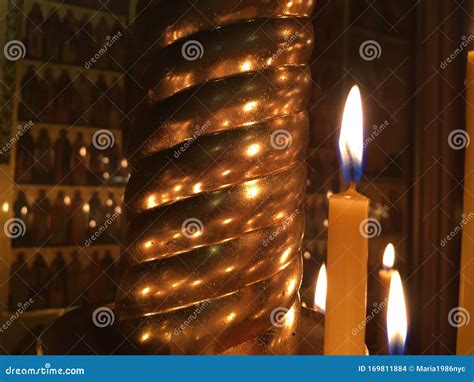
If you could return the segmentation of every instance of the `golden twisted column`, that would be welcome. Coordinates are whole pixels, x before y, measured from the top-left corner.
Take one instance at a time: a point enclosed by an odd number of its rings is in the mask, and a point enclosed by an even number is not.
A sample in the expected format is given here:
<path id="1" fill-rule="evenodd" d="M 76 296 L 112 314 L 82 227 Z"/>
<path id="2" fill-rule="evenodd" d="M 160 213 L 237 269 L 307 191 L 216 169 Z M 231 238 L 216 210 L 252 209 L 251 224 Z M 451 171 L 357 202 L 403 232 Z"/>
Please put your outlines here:
<path id="1" fill-rule="evenodd" d="M 314 7 L 312 0 L 208 0 L 198 1 L 177 0 L 172 1 L 147 1 L 143 9 L 149 15 L 137 27 L 137 38 L 149 45 L 143 70 L 149 100 L 137 114 L 132 137 L 130 161 L 134 170 L 126 189 L 125 198 L 131 217 L 128 233 L 127 269 L 120 283 L 116 306 L 121 329 L 142 353 L 164 353 L 215 354 L 241 348 L 236 352 L 286 352 L 285 342 L 294 333 L 298 312 L 296 301 L 302 274 L 300 248 L 304 225 L 303 199 L 306 182 L 306 171 L 303 159 L 307 144 L 309 124 L 306 111 L 311 85 L 308 63 L 313 45 L 313 31 L 309 17 Z M 282 314 L 293 306 L 282 321 Z"/>

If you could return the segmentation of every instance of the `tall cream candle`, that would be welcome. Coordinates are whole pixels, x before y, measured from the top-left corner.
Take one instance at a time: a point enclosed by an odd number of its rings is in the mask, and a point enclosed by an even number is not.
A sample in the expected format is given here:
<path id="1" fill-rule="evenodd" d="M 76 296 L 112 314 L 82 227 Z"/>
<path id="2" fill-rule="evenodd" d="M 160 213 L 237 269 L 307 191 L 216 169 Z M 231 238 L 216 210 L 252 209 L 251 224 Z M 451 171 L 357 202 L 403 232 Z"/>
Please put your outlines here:
<path id="1" fill-rule="evenodd" d="M 474 355 L 474 221 L 472 217 L 474 214 L 474 145 L 472 141 L 465 149 L 464 192 L 464 201 L 463 208 L 465 219 L 467 223 L 463 225 L 462 232 L 462 247 L 461 256 L 460 279 L 459 307 L 457 312 L 453 312 L 452 315 L 457 315 L 459 320 L 454 324 L 458 326 L 457 337 L 457 354 L 462 355 Z M 466 84 L 466 143 L 469 143 L 469 138 L 474 139 L 474 51 L 468 52 Z"/>
<path id="2" fill-rule="evenodd" d="M 355 190 L 355 182 L 360 179 L 362 160 L 363 132 L 363 124 L 361 98 L 358 87 L 354 86 L 348 96 L 343 114 L 339 144 L 345 178 L 351 185 L 347 191 L 339 194 L 332 195 L 329 199 L 329 214 L 327 270 L 328 286 L 327 293 L 325 327 L 324 354 L 329 355 L 365 355 L 365 333 L 367 278 L 368 237 L 361 228 L 368 222 L 368 214 L 369 200 Z"/>

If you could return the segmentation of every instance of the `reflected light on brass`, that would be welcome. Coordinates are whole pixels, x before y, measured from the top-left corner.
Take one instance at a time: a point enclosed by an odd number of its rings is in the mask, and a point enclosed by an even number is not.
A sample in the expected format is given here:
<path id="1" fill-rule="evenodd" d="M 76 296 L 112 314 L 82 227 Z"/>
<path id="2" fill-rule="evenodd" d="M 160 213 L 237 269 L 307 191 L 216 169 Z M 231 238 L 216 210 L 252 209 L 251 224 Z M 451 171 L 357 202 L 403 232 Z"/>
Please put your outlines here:
<path id="1" fill-rule="evenodd" d="M 303 203 L 306 185 L 306 167 L 304 161 L 309 133 L 307 107 L 312 85 L 308 64 L 314 39 L 311 19 L 314 3 L 310 1 L 223 0 L 207 0 L 190 6 L 187 2 L 152 1 L 143 12 L 137 11 L 136 42 L 142 45 L 144 65 L 137 65 L 137 76 L 145 78 L 148 100 L 137 108 L 128 160 L 132 173 L 126 188 L 124 200 L 129 218 L 126 248 L 122 255 L 127 265 L 116 296 L 116 311 L 120 329 L 142 354 L 221 354 L 233 350 L 233 354 L 287 354 L 293 351 L 292 343 L 300 313 L 298 295 L 302 274 L 301 242 L 304 229 L 304 213 L 294 213 Z M 203 55 L 194 60 L 187 60 L 182 51 L 184 43 L 196 39 L 204 48 Z M 284 325 L 277 328 L 270 321 L 272 310 L 282 307 L 289 310 Z M 283 129 L 291 138 L 291 146 L 275 149 L 271 137 Z M 202 224 L 202 228 L 190 234 L 183 231 L 183 223 L 189 219 Z"/>

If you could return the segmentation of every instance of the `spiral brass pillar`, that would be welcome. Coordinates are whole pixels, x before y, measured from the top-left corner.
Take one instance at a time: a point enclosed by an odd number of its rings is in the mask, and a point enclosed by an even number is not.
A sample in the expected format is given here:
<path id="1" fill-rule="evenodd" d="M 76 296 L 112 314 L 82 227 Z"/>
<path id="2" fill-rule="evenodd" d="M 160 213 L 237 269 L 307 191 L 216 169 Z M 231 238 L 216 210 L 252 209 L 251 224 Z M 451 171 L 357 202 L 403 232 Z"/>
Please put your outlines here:
<path id="1" fill-rule="evenodd" d="M 238 352 L 286 352 L 284 343 L 294 333 L 298 312 L 297 298 L 302 274 L 300 248 L 304 225 L 303 197 L 306 184 L 306 169 L 303 160 L 307 143 L 309 126 L 306 108 L 311 87 L 308 63 L 313 45 L 313 33 L 310 17 L 314 4 L 312 0 L 199 0 L 149 1 L 143 1 L 141 10 L 147 14 L 138 22 L 135 39 L 145 42 L 145 64 L 141 68 L 148 98 L 137 114 L 132 136 L 130 161 L 134 170 L 125 192 L 125 203 L 131 212 L 128 234 L 127 269 L 120 283 L 116 306 L 121 329 L 142 353 L 218 354 L 234 349 Z"/>

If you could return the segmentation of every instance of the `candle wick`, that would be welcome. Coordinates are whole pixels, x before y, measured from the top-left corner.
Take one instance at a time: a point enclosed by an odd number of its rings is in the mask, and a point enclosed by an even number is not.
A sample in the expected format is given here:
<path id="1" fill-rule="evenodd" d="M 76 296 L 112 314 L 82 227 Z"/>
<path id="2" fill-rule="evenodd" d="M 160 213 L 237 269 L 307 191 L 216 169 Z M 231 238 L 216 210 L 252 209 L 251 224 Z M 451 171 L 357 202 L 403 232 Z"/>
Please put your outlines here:
<path id="1" fill-rule="evenodd" d="M 346 144 L 346 151 L 348 158 L 348 170 L 350 182 L 350 187 L 351 189 L 355 189 L 356 170 L 355 169 L 354 161 L 350 147 L 348 141 Z"/>

